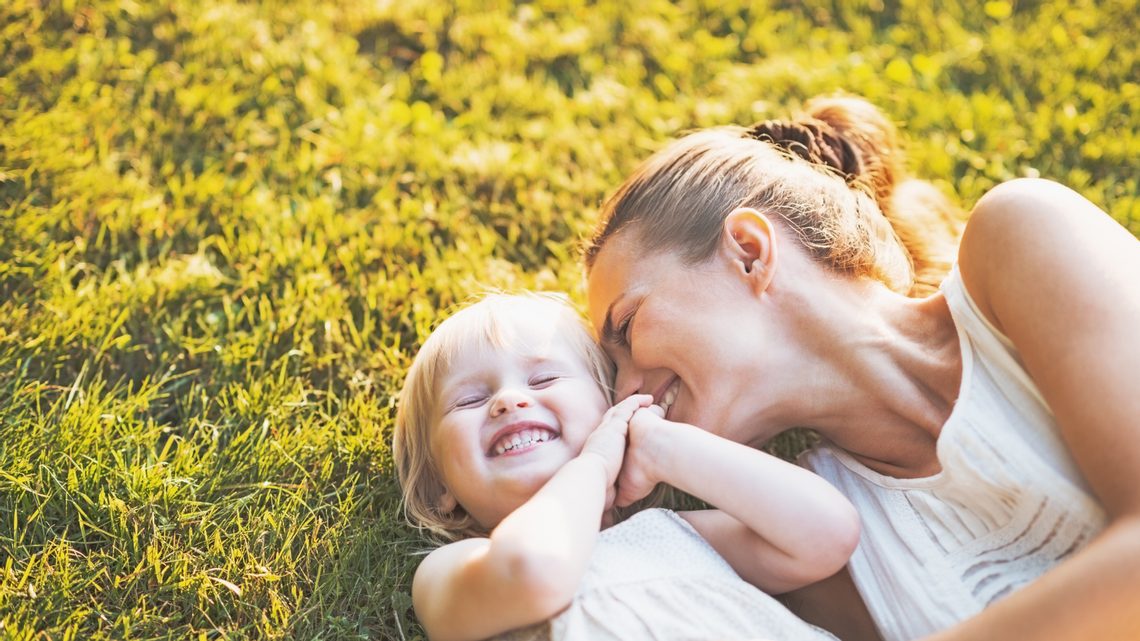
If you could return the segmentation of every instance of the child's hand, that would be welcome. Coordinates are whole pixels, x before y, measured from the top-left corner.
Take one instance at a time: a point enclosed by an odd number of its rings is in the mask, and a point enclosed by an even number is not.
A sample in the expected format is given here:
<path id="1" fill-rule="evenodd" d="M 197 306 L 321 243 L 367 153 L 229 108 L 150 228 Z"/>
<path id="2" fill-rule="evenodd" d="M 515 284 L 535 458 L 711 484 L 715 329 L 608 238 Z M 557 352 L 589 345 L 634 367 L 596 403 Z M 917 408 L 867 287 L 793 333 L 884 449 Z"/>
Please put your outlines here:
<path id="1" fill-rule="evenodd" d="M 598 455 L 603 461 L 607 476 L 607 483 L 610 487 L 615 483 L 625 454 L 629 421 L 639 409 L 649 406 L 652 402 L 652 395 L 641 394 L 631 396 L 617 403 L 605 413 L 599 425 L 588 438 L 582 450 L 583 454 L 590 453 Z"/>
<path id="2" fill-rule="evenodd" d="M 661 480 L 655 472 L 659 447 L 657 439 L 660 435 L 661 428 L 673 424 L 663 418 L 665 412 L 659 405 L 651 405 L 636 411 L 629 423 L 629 442 L 617 483 L 616 506 L 625 507 L 649 495 Z"/>

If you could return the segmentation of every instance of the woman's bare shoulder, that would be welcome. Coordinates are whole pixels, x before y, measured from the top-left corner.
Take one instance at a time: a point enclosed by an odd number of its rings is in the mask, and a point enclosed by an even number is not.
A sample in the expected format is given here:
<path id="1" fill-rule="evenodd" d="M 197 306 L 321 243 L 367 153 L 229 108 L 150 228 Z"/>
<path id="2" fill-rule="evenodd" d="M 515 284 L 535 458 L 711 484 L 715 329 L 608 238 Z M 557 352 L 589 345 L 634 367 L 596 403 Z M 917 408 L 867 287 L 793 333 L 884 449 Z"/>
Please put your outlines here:
<path id="1" fill-rule="evenodd" d="M 1054 413 L 1066 443 L 1093 490 L 1110 512 L 1140 514 L 1140 423 L 1140 397 L 1136 395 L 1135 363 L 1140 361 L 1140 343 L 1135 336 L 1140 320 L 1140 288 L 1135 284 L 1140 271 L 1140 241 L 1098 207 L 1075 192 L 1054 182 L 1034 180 L 1001 184 L 978 202 L 961 243 L 959 265 L 963 281 L 982 312 L 1012 341 L 1026 369 Z"/>
<path id="2" fill-rule="evenodd" d="M 1075 191 L 1059 183 L 1042 179 L 1016 179 L 998 185 L 985 194 L 973 208 L 962 239 L 958 257 L 959 269 L 964 282 L 981 311 L 1001 329 L 1003 313 L 1007 316 L 1023 302 L 1033 304 L 1044 293 L 1051 291 L 1094 301 L 1117 291 L 1124 275 L 1118 268 L 1120 257 L 1135 253 L 1135 238 L 1098 207 Z M 1099 281 L 1095 276 L 1107 270 L 1118 275 L 1106 281 Z"/>

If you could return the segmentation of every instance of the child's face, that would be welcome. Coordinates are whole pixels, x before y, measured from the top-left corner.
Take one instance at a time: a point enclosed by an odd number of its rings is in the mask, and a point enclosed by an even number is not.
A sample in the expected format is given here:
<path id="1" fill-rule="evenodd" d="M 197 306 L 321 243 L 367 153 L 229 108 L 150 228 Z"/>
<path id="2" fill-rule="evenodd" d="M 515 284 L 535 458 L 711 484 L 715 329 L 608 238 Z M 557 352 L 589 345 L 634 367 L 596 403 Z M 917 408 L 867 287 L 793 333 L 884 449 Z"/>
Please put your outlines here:
<path id="1" fill-rule="evenodd" d="M 513 322 L 509 349 L 472 348 L 450 363 L 448 373 L 437 382 L 431 452 L 447 490 L 442 501 L 445 510 L 457 501 L 481 526 L 490 529 L 537 492 L 560 467 L 579 454 L 587 437 L 596 427 L 608 405 L 584 358 L 562 337 L 566 322 L 546 315 L 522 313 Z"/>

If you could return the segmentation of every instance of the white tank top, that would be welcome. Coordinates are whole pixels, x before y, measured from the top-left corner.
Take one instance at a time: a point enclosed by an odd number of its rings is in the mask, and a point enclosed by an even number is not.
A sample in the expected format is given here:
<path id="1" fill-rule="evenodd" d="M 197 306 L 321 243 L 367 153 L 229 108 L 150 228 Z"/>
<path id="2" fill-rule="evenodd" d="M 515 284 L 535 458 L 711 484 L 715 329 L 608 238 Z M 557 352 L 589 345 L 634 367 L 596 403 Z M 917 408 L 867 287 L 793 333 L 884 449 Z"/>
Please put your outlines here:
<path id="1" fill-rule="evenodd" d="M 969 617 L 1030 582 L 1088 543 L 1106 524 L 1104 510 L 1092 495 L 1061 439 L 1054 416 L 1024 368 L 1012 344 L 979 311 L 966 290 L 956 266 L 941 286 L 959 334 L 963 371 L 958 399 L 938 438 L 936 448 L 942 471 L 932 476 L 915 479 L 899 479 L 877 473 L 827 442 L 803 455 L 802 463 L 834 484 L 853 502 L 862 519 L 862 538 L 849 566 L 852 577 L 885 641 L 903 641 L 928 635 Z"/>

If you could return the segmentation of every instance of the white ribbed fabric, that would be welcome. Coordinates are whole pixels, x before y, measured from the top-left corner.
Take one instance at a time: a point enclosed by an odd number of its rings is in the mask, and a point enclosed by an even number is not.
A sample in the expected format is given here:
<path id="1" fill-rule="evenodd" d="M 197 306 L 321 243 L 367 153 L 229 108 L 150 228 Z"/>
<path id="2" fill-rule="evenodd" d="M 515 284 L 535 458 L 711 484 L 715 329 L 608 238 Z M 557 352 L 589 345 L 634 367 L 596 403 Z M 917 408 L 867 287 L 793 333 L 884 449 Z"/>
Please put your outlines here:
<path id="1" fill-rule="evenodd" d="M 1091 494 L 1060 438 L 1055 420 L 1010 342 L 979 311 L 967 293 L 956 266 L 941 286 L 960 337 L 963 371 L 959 397 L 937 440 L 937 454 L 943 470 L 934 476 L 916 479 L 899 479 L 877 474 L 838 448 L 826 443 L 804 455 L 802 463 L 834 484 L 854 503 L 862 518 L 863 534 L 849 567 L 854 580 L 885 641 L 902 641 L 921 637 L 965 619 L 1031 581 L 1086 544 L 1105 526 L 1105 512 Z"/>
<path id="2" fill-rule="evenodd" d="M 696 641 L 763 639 L 771 641 L 835 641 L 835 637 L 797 618 L 781 604 L 739 577 L 727 562 L 680 516 L 669 510 L 649 509 L 601 532 L 585 577 L 570 607 L 551 620 L 497 637 L 501 641 Z"/>

